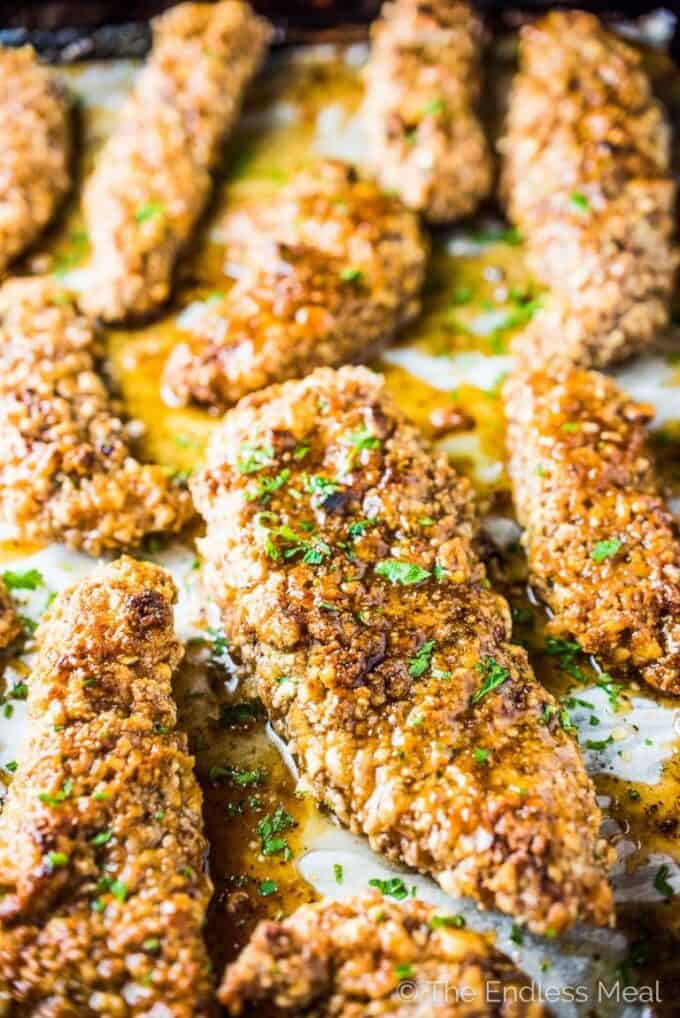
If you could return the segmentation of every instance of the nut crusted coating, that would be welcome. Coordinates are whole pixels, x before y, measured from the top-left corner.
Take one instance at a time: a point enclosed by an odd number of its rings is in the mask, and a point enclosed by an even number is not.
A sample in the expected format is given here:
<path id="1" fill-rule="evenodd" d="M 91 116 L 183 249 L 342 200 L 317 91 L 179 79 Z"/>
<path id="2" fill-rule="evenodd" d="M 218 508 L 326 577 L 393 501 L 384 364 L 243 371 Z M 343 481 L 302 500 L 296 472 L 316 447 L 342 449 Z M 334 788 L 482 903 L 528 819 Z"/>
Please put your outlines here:
<path id="1" fill-rule="evenodd" d="M 21 631 L 22 627 L 14 606 L 11 596 L 8 591 L 4 582 L 0 581 L 0 650 L 4 649 L 9 646 Z"/>
<path id="2" fill-rule="evenodd" d="M 173 633 L 172 605 L 177 593 L 168 574 L 156 566 L 123 558 L 97 571 L 58 598 L 38 628 L 39 653 L 29 686 L 30 733 L 0 819 L 0 1001 L 12 1015 L 55 1018 L 160 1014 L 180 1018 L 210 1015 L 211 977 L 201 930 L 212 889 L 202 867 L 207 844 L 202 833 L 201 798 L 184 735 L 175 730 L 176 710 L 171 694 L 171 676 L 183 653 Z"/>
<path id="3" fill-rule="evenodd" d="M 105 549 L 133 546 L 150 532 L 176 532 L 193 513 L 189 492 L 169 479 L 161 466 L 139 464 L 130 453 L 130 440 L 122 420 L 114 414 L 109 393 L 96 371 L 96 342 L 89 322 L 77 313 L 67 297 L 50 278 L 33 278 L 8 281 L 0 290 L 0 520 L 13 526 L 24 540 L 61 541 L 97 556 Z"/>
<path id="4" fill-rule="evenodd" d="M 372 52 L 365 72 L 366 84 L 365 115 L 373 147 L 373 160 L 382 185 L 395 190 L 409 207 L 421 212 L 432 223 L 448 222 L 472 212 L 490 191 L 493 173 L 491 155 L 476 111 L 481 81 L 480 58 L 482 27 L 467 3 L 438 0 L 427 4 L 416 0 L 396 0 L 383 6 L 381 15 L 372 28 Z"/>
<path id="5" fill-rule="evenodd" d="M 384 391 L 382 379 L 364 368 L 320 369 L 302 381 L 276 386 L 241 401 L 212 436 L 206 467 L 191 484 L 197 507 L 208 523 L 203 545 L 208 585 L 221 606 L 226 630 L 278 732 L 288 741 L 306 783 L 346 826 L 368 836 L 372 848 L 436 878 L 447 892 L 471 896 L 484 906 L 512 914 L 538 932 L 563 929 L 580 916 L 601 924 L 612 919 L 612 896 L 603 872 L 611 853 L 598 836 L 600 813 L 575 743 L 560 727 L 555 700 L 535 679 L 524 650 L 512 645 L 509 605 L 491 589 L 474 546 L 477 523 L 469 484 L 431 451 Z"/>
<path id="6" fill-rule="evenodd" d="M 542 1018 L 547 1012 L 539 1002 L 524 1003 L 516 997 L 528 984 L 512 963 L 478 934 L 450 927 L 436 909 L 416 900 L 398 905 L 375 894 L 340 901 L 327 901 L 303 906 L 283 922 L 261 922 L 238 959 L 228 967 L 218 996 L 231 1015 L 262 1015 L 262 1005 L 275 1005 L 278 1014 L 304 1014 L 310 1018 L 365 1018 L 382 1015 L 407 1016 L 430 1014 L 443 1018 Z M 502 987 L 509 989 L 505 1000 L 495 1004 L 490 993 L 495 989 L 497 998 Z"/>
<path id="7" fill-rule="evenodd" d="M 517 351 L 530 364 L 560 358 L 584 367 L 605 365 L 648 347 L 669 317 L 669 305 L 678 255 L 672 240 L 675 190 L 669 167 L 669 128 L 660 105 L 655 101 L 638 52 L 604 28 L 594 16 L 578 11 L 553 12 L 521 30 L 520 68 L 511 92 L 506 136 L 500 145 L 504 156 L 503 186 L 510 216 L 527 239 L 529 268 L 554 292 L 554 304 L 538 315 L 516 342 Z"/>
<path id="8" fill-rule="evenodd" d="M 84 204 L 87 226 L 93 249 L 93 282 L 80 301 L 88 313 L 111 322 L 149 314 L 159 307 L 169 296 L 174 265 L 209 197 L 212 176 L 222 144 L 239 113 L 244 90 L 263 59 L 269 37 L 268 23 L 254 15 L 248 4 L 233 0 L 216 3 L 182 3 L 154 21 L 153 49 L 121 113 L 119 126 L 100 154 L 97 166 L 85 189 Z"/>
<path id="9" fill-rule="evenodd" d="M 651 407 L 634 402 L 611 380 L 596 373 L 573 368 L 554 375 L 541 371 L 512 378 L 505 386 L 510 471 L 518 517 L 523 526 L 532 584 L 553 613 L 547 627 L 553 636 L 575 638 L 586 652 L 595 655 L 604 668 L 641 678 L 668 693 L 680 694 L 680 541 L 671 515 L 664 505 L 646 443 L 646 426 L 654 415 Z"/>
<path id="10" fill-rule="evenodd" d="M 313 368 L 365 357 L 380 344 L 388 342 L 397 329 L 417 313 L 426 259 L 426 244 L 413 214 L 396 198 L 384 194 L 372 182 L 360 179 L 352 168 L 335 161 L 325 161 L 297 176 L 272 205 L 253 214 L 238 215 L 231 223 L 232 238 L 242 249 L 246 271 L 222 302 L 212 302 L 195 328 L 196 339 L 173 350 L 164 373 L 164 395 L 170 404 L 183 404 L 191 400 L 228 407 L 246 394 L 278 381 L 303 375 Z"/>
<path id="11" fill-rule="evenodd" d="M 58 205 L 70 186 L 71 122 L 70 104 L 48 69 L 41 67 L 31 46 L 13 49 L 0 47 L 0 119 L 2 123 L 2 145 L 0 149 L 0 274 L 8 263 L 33 242 L 52 217 Z"/>

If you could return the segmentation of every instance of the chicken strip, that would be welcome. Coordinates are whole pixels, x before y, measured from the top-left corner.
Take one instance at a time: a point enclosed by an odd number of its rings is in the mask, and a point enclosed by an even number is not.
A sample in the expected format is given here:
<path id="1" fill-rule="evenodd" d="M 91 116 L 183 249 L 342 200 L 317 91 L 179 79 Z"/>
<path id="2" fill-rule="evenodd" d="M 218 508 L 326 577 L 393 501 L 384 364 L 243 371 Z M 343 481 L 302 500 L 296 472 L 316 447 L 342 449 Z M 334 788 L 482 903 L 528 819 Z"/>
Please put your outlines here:
<path id="1" fill-rule="evenodd" d="M 505 384 L 510 469 L 518 518 L 523 525 L 532 586 L 552 611 L 547 631 L 554 637 L 576 639 L 585 652 L 595 655 L 603 668 L 642 679 L 666 692 L 680 694 L 680 541 L 670 512 L 665 508 L 646 442 L 646 426 L 654 416 L 651 407 L 634 402 L 612 380 L 598 373 L 572 368 L 554 375 L 539 369 L 528 376 L 515 376 Z"/>
<path id="2" fill-rule="evenodd" d="M 314 367 L 367 357 L 419 311 L 418 293 L 422 285 L 427 251 L 415 217 L 395 198 L 382 193 L 373 183 L 359 178 L 351 167 L 330 160 L 298 175 L 271 206 L 251 214 L 235 216 L 230 225 L 231 242 L 239 249 L 245 265 L 243 275 L 223 300 L 209 303 L 203 316 L 193 324 L 196 339 L 173 350 L 164 373 L 164 396 L 170 404 L 186 404 L 190 399 L 224 407 L 273 382 L 303 375 Z"/>
<path id="3" fill-rule="evenodd" d="M 191 498 L 186 488 L 169 478 L 162 466 L 142 465 L 130 454 L 131 440 L 121 419 L 115 414 L 108 391 L 96 370 L 97 345 L 89 322 L 77 314 L 67 295 L 49 277 L 11 280 L 0 289 L 0 519 L 27 541 L 60 541 L 98 556 L 103 550 L 137 545 L 147 533 L 178 531 L 192 514 Z"/>
<path id="4" fill-rule="evenodd" d="M 409 207 L 422 212 L 431 223 L 447 222 L 471 213 L 490 192 L 493 173 L 490 151 L 476 111 L 481 85 L 480 57 L 483 28 L 467 3 L 444 0 L 426 3 L 415 0 L 395 0 L 383 6 L 381 15 L 372 28 L 372 53 L 365 72 L 366 86 L 365 117 L 373 151 L 373 160 L 382 185 L 395 190 Z"/>
<path id="5" fill-rule="evenodd" d="M 301 907 L 283 922 L 261 922 L 238 959 L 228 967 L 218 997 L 231 1015 L 262 1015 L 262 1005 L 273 1004 L 281 1015 L 305 1015 L 309 1018 L 367 1018 L 380 1015 L 411 1016 L 430 1014 L 439 1018 L 543 1018 L 547 1013 L 541 1003 L 532 1001 L 529 984 L 508 958 L 493 948 L 481 935 L 455 927 L 455 917 L 438 914 L 436 909 L 413 899 L 400 905 L 373 894 L 341 901 L 325 901 Z"/>
<path id="6" fill-rule="evenodd" d="M 524 650 L 512 644 L 508 603 L 491 589 L 475 547 L 477 523 L 471 490 L 441 456 L 436 456 L 384 391 L 382 378 L 363 368 L 321 369 L 301 381 L 276 386 L 241 401 L 212 436 L 206 467 L 191 484 L 197 507 L 208 524 L 202 547 L 207 584 L 222 609 L 225 629 L 277 731 L 288 742 L 307 787 L 353 831 L 367 835 L 372 848 L 437 879 L 445 891 L 512 914 L 538 932 L 561 931 L 579 917 L 601 924 L 612 920 L 612 897 L 604 872 L 611 853 L 598 834 L 600 812 L 574 740 L 560 726 L 560 712 L 552 696 L 536 681 Z"/>
<path id="7" fill-rule="evenodd" d="M 237 118 L 246 87 L 264 57 L 270 33 L 268 25 L 239 0 L 224 0 L 218 3 L 187 3 L 178 5 L 155 20 L 153 49 L 121 114 L 119 126 L 102 150 L 95 171 L 85 187 L 84 204 L 87 227 L 93 250 L 92 283 L 80 301 L 86 312 L 111 322 L 146 315 L 157 309 L 169 296 L 174 265 L 207 202 L 211 188 L 211 172 L 216 168 L 222 144 Z"/>
<path id="8" fill-rule="evenodd" d="M 0 818 L 0 1000 L 12 1015 L 69 1018 L 165 1015 L 174 1018 L 194 1018 L 211 1014 L 211 969 L 200 932 L 212 890 L 204 869 L 205 839 L 202 833 L 201 796 L 183 734 L 175 729 L 176 708 L 171 695 L 171 676 L 183 653 L 173 631 L 174 584 L 166 572 L 153 565 L 123 558 L 96 571 L 57 599 L 37 631 L 39 651 L 29 686 L 30 735 Z"/>
<path id="9" fill-rule="evenodd" d="M 0 149 L 0 275 L 10 261 L 24 251 L 47 225 L 70 186 L 71 128 L 71 108 L 66 96 L 49 71 L 38 63 L 35 53 L 30 46 L 14 49 L 0 47 L 0 118 L 2 122 L 2 145 Z"/>
<path id="10" fill-rule="evenodd" d="M 520 68 L 512 89 L 506 135 L 501 145 L 504 157 L 503 186 L 510 216 L 526 238 L 528 261 L 533 273 L 554 292 L 554 304 L 537 315 L 525 333 L 519 336 L 515 348 L 532 365 L 558 358 L 585 367 L 606 365 L 648 347 L 669 318 L 669 304 L 679 255 L 672 241 L 675 189 L 670 170 L 670 131 L 664 112 L 654 98 L 638 52 L 602 26 L 598 19 L 581 11 L 552 12 L 521 31 Z"/>
<path id="11" fill-rule="evenodd" d="M 16 611 L 11 597 L 4 582 L 0 579 L 0 650 L 7 648 L 21 632 L 22 627 Z"/>

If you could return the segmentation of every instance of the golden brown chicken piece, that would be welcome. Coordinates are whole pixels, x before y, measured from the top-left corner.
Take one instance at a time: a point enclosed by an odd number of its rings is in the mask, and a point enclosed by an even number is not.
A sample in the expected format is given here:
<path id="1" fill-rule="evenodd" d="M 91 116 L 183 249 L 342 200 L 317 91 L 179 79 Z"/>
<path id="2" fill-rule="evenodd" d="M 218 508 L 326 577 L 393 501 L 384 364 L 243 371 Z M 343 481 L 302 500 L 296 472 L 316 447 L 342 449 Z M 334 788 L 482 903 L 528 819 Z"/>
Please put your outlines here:
<path id="1" fill-rule="evenodd" d="M 302 375 L 317 366 L 337 364 L 369 356 L 419 311 L 418 295 L 423 279 L 427 249 L 414 215 L 396 198 L 383 194 L 373 182 L 361 179 L 351 167 L 329 160 L 299 174 L 272 204 L 251 214 L 237 215 L 230 224 L 231 239 L 244 261 L 244 274 L 223 300 L 210 303 L 195 327 L 195 339 L 174 349 L 164 373 L 164 394 L 169 403 L 199 402 L 228 407 L 246 394 L 275 382 Z"/>
<path id="2" fill-rule="evenodd" d="M 372 27 L 372 53 L 365 72 L 366 90 L 365 115 L 376 171 L 383 186 L 395 190 L 409 207 L 422 212 L 431 223 L 447 222 L 471 213 L 490 192 L 493 174 L 491 155 L 476 111 L 481 85 L 480 60 L 483 28 L 467 3 L 442 0 L 426 3 L 416 0 L 395 0 L 384 5 L 379 18 Z"/>
<path id="3" fill-rule="evenodd" d="M 669 127 L 663 111 L 654 98 L 638 52 L 604 27 L 593 15 L 577 11 L 553 12 L 521 30 L 520 68 L 511 92 L 506 136 L 501 145 L 504 158 L 503 185 L 510 217 L 526 238 L 529 267 L 553 292 L 553 300 L 516 341 L 517 352 L 531 365 L 557 358 L 585 367 L 605 365 L 648 347 L 666 323 L 678 255 L 672 240 L 675 190 L 670 170 Z"/>
<path id="4" fill-rule="evenodd" d="M 543 1018 L 547 1013 L 540 1002 L 532 1002 L 529 983 L 506 957 L 490 946 L 482 935 L 454 927 L 456 920 L 419 901 L 410 900 L 399 905 L 374 893 L 341 901 L 325 901 L 301 907 L 286 920 L 261 922 L 238 959 L 227 968 L 218 998 L 232 1016 L 263 1014 L 263 1008 L 275 1006 L 280 1015 L 305 1015 L 311 1018 L 376 1018 L 383 1015 L 406 1017 L 429 1014 L 437 1018 Z M 527 1004 L 519 999 L 523 989 Z"/>
<path id="5" fill-rule="evenodd" d="M 153 49 L 120 116 L 119 126 L 104 147 L 85 190 L 84 203 L 87 227 L 93 250 L 93 282 L 81 299 L 83 310 L 110 322 L 146 315 L 157 309 L 169 296 L 174 265 L 209 197 L 212 177 L 223 142 L 238 116 L 244 92 L 264 57 L 270 33 L 268 25 L 239 0 L 224 0 L 218 3 L 184 3 L 155 19 Z"/>
<path id="6" fill-rule="evenodd" d="M 0 148 L 0 276 L 8 263 L 32 243 L 51 219 L 70 186 L 71 128 L 71 109 L 65 93 L 58 85 L 50 71 L 39 64 L 34 51 L 30 46 L 13 49 L 0 46 L 0 120 L 2 124 L 2 144 Z"/>
<path id="7" fill-rule="evenodd" d="M 96 369 L 97 346 L 90 324 L 76 312 L 67 295 L 49 277 L 11 280 L 0 289 L 0 521 L 12 525 L 23 540 L 60 541 L 98 556 L 105 549 L 134 546 L 148 533 L 178 531 L 193 512 L 187 489 L 169 478 L 161 466 L 142 465 L 131 455 L 131 440 L 121 419 L 114 412 L 109 394 Z"/>
<path id="8" fill-rule="evenodd" d="M 0 579 L 0 651 L 9 646 L 21 631 L 22 627 L 16 611 L 11 597 L 4 582 Z"/>
<path id="9" fill-rule="evenodd" d="M 532 586 L 552 611 L 547 630 L 552 636 L 573 638 L 606 669 L 641 678 L 668 693 L 680 694 L 680 541 L 670 512 L 665 508 L 646 442 L 646 426 L 654 415 L 651 407 L 634 402 L 611 380 L 597 373 L 572 368 L 555 375 L 540 370 L 510 379 L 505 389 L 510 469 L 518 518 L 523 525 Z"/>
<path id="10" fill-rule="evenodd" d="M 241 401 L 212 436 L 206 467 L 191 484 L 197 507 L 208 525 L 202 546 L 209 588 L 221 606 L 225 629 L 277 731 L 288 741 L 306 785 L 350 829 L 368 836 L 372 848 L 436 878 L 447 893 L 475 897 L 482 906 L 510 913 L 537 932 L 561 931 L 579 917 L 601 924 L 613 919 L 612 895 L 604 874 L 611 853 L 598 834 L 600 813 L 575 742 L 561 727 L 555 699 L 535 680 L 524 649 L 512 645 L 509 605 L 491 589 L 475 547 L 477 521 L 470 486 L 440 457 L 435 455 L 385 392 L 382 378 L 363 368 L 320 369 L 303 380 L 276 386 Z"/>
<path id="11" fill-rule="evenodd" d="M 201 798 L 184 736 L 175 729 L 176 708 L 171 695 L 171 676 L 183 653 L 173 633 L 174 585 L 168 574 L 156 566 L 123 558 L 96 571 L 57 599 L 37 631 L 39 652 L 29 686 L 30 735 L 0 817 L 0 998 L 13 1014 L 49 1018 L 162 1014 L 172 1018 L 194 1018 L 211 1014 L 212 979 L 201 930 L 212 888 L 204 869 L 205 839 L 202 833 Z"/>

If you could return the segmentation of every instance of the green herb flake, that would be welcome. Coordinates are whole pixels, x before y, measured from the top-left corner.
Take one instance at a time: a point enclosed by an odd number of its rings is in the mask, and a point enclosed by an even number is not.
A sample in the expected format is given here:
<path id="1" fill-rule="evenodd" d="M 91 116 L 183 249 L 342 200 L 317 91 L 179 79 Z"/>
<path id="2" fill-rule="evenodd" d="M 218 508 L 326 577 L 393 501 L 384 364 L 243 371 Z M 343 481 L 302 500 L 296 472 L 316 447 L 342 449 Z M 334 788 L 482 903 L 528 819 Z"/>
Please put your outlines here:
<path id="1" fill-rule="evenodd" d="M 430 572 L 413 563 L 408 562 L 396 559 L 390 559 L 378 563 L 375 567 L 375 572 L 393 584 L 412 585 L 419 583 L 427 579 L 431 576 Z"/>
<path id="2" fill-rule="evenodd" d="M 278 891 L 278 885 L 273 879 L 266 879 L 259 884 L 259 894 L 263 897 L 268 897 L 274 894 Z"/>
<path id="3" fill-rule="evenodd" d="M 2 572 L 2 578 L 6 587 L 10 590 L 20 589 L 33 590 L 38 589 L 44 585 L 44 579 L 42 573 L 36 569 L 31 569 L 24 572 L 18 572 L 10 570 Z"/>
<path id="4" fill-rule="evenodd" d="M 340 278 L 343 282 L 352 283 L 358 283 L 362 282 L 364 275 L 363 271 L 359 268 L 347 266 L 340 270 Z"/>
<path id="5" fill-rule="evenodd" d="M 589 212 L 590 206 L 587 196 L 581 192 L 575 191 L 570 194 L 570 203 L 573 208 L 581 213 Z"/>
<path id="6" fill-rule="evenodd" d="M 258 445 L 251 443 L 243 443 L 240 448 L 236 468 L 238 473 L 247 475 L 255 473 L 263 469 L 270 464 L 274 456 L 274 451 L 270 446 Z"/>
<path id="7" fill-rule="evenodd" d="M 67 779 L 63 784 L 61 789 L 53 795 L 46 793 L 39 793 L 38 798 L 42 803 L 52 806 L 59 806 L 65 801 L 71 797 L 73 787 L 73 783 L 71 779 Z"/>
<path id="8" fill-rule="evenodd" d="M 436 641 L 430 640 L 423 643 L 414 656 L 409 661 L 409 674 L 414 678 L 421 678 L 431 666 L 431 661 L 434 649 L 436 645 Z"/>
<path id="9" fill-rule="evenodd" d="M 394 966 L 394 974 L 399 981 L 412 978 L 414 974 L 414 969 L 412 964 L 408 963 L 400 963 Z"/>
<path id="10" fill-rule="evenodd" d="M 129 890 L 127 886 L 123 881 L 116 879 L 111 882 L 109 889 L 111 894 L 120 902 L 125 902 L 128 896 Z"/>
<path id="11" fill-rule="evenodd" d="M 500 665 L 491 657 L 487 657 L 483 662 L 479 663 L 475 666 L 477 670 L 481 672 L 484 680 L 481 686 L 475 692 L 472 696 L 470 701 L 473 705 L 481 701 L 486 695 L 500 686 L 510 678 L 510 672 L 506 668 Z"/>
<path id="12" fill-rule="evenodd" d="M 62 852 L 50 851 L 46 857 L 48 866 L 52 870 L 67 867 L 69 860 L 68 854 Z"/>
<path id="13" fill-rule="evenodd" d="M 105 830 L 98 833 L 91 838 L 91 844 L 97 847 L 105 845 L 113 838 L 113 831 L 109 830 Z"/>
<path id="14" fill-rule="evenodd" d="M 339 885 L 343 883 L 344 875 L 343 868 L 341 864 L 335 863 L 333 867 L 333 871 L 334 875 L 335 883 Z"/>
<path id="15" fill-rule="evenodd" d="M 510 931 L 509 939 L 515 944 L 519 946 L 523 944 L 523 931 L 517 924 L 513 924 Z"/>
<path id="16" fill-rule="evenodd" d="M 441 97 L 437 97 L 432 99 L 423 105 L 420 110 L 421 116 L 433 116 L 444 112 L 446 108 L 446 101 Z"/>
<path id="17" fill-rule="evenodd" d="M 485 764 L 488 762 L 490 754 L 489 751 L 483 748 L 475 748 L 474 753 L 474 759 L 476 763 L 481 764 Z"/>
<path id="18" fill-rule="evenodd" d="M 666 901 L 670 901 L 674 895 L 674 891 L 668 880 L 670 873 L 670 867 L 666 864 L 662 864 L 659 868 L 655 876 L 653 885 L 657 892 L 663 896 Z"/>
<path id="19" fill-rule="evenodd" d="M 157 953 L 160 949 L 160 940 L 155 937 L 149 937 L 143 941 L 142 946 L 143 950 L 153 954 Z"/>
<path id="20" fill-rule="evenodd" d="M 384 880 L 379 878 L 373 878 L 369 880 L 369 886 L 378 888 L 384 896 L 388 896 L 398 900 L 403 900 L 407 898 L 409 894 L 408 890 L 402 878 L 397 877 L 393 877 Z"/>
<path id="21" fill-rule="evenodd" d="M 466 920 L 462 915 L 458 914 L 452 915 L 434 915 L 431 919 L 429 923 L 431 929 L 436 930 L 442 928 L 453 928 L 460 929 L 466 927 Z"/>
<path id="22" fill-rule="evenodd" d="M 11 773 L 15 773 L 18 769 L 18 765 L 16 761 L 12 760 L 7 762 L 4 766 L 7 771 Z"/>
<path id="23" fill-rule="evenodd" d="M 165 207 L 163 203 L 150 201 L 146 203 L 138 208 L 135 213 L 135 220 L 141 224 L 152 220 L 163 214 Z"/>
<path id="24" fill-rule="evenodd" d="M 590 555 L 591 560 L 598 564 L 615 556 L 624 543 L 618 538 L 612 538 L 598 541 L 591 550 Z"/>

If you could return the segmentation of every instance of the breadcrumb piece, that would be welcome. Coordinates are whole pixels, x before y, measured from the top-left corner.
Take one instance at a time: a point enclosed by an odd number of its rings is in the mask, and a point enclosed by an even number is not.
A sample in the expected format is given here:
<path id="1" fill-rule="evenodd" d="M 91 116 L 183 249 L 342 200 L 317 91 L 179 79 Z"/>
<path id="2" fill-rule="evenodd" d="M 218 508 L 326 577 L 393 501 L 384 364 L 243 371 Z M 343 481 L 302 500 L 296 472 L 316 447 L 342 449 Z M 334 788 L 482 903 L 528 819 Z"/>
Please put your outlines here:
<path id="1" fill-rule="evenodd" d="M 191 482 L 196 505 L 208 525 L 201 546 L 209 588 L 222 609 L 225 632 L 279 734 L 287 741 L 307 786 L 350 830 L 367 835 L 373 849 L 434 877 L 448 893 L 473 897 L 483 906 L 509 913 L 538 932 L 563 930 L 579 917 L 601 925 L 613 919 L 612 895 L 604 873 L 613 853 L 599 836 L 600 812 L 575 741 L 560 725 L 560 711 L 553 697 L 536 681 L 524 650 L 512 644 L 509 606 L 490 586 L 476 549 L 478 521 L 469 484 L 429 448 L 386 393 L 382 378 L 363 368 L 319 369 L 303 380 L 272 387 L 247 398 L 227 415 L 210 442 L 206 466 Z"/>
<path id="2" fill-rule="evenodd" d="M 103 550 L 136 546 L 148 533 L 177 532 L 192 514 L 191 498 L 186 488 L 172 480 L 161 466 L 141 465 L 130 453 L 130 440 L 122 420 L 114 412 L 109 394 L 96 369 L 97 344 L 90 324 L 78 314 L 66 294 L 48 277 L 9 280 L 0 290 L 0 518 L 27 541 L 60 541 L 98 556 Z"/>
<path id="3" fill-rule="evenodd" d="M 604 669 L 642 679 L 666 692 L 680 694 L 680 541 L 672 516 L 664 504 L 646 440 L 646 427 L 654 416 L 651 407 L 634 402 L 612 380 L 600 374 L 573 368 L 555 373 L 540 371 L 512 377 L 504 387 L 508 430 L 509 465 L 518 517 L 523 526 L 532 586 L 552 611 L 547 631 L 554 637 L 576 639 L 585 652 L 595 655 Z"/>
<path id="4" fill-rule="evenodd" d="M 174 1018 L 205 1018 L 212 1013 L 210 967 L 201 932 L 212 888 L 204 869 L 206 842 L 202 832 L 201 796 L 183 733 L 178 733 L 170 680 L 183 652 L 173 633 L 174 585 L 168 574 L 156 566 L 124 558 L 95 572 L 55 600 L 36 633 L 39 650 L 29 684 L 30 739 L 19 761 L 0 819 L 0 984 L 13 1013 L 44 1018 L 162 1014 Z"/>

